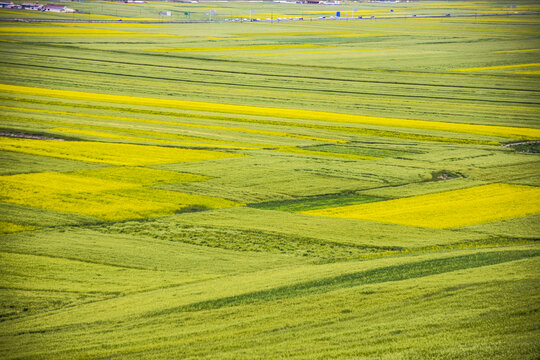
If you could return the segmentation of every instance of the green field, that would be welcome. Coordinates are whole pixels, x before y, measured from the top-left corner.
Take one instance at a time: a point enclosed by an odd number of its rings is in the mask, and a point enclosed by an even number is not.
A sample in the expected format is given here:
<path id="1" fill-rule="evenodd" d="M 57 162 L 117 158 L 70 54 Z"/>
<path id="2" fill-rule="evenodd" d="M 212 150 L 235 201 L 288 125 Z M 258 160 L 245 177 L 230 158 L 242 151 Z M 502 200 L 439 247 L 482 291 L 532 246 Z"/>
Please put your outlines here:
<path id="1" fill-rule="evenodd" d="M 0 142 L 0 355 L 1 359 L 535 359 L 540 356 L 540 187 L 538 144 L 540 140 L 540 15 L 298 21 L 277 21 L 278 16 L 312 18 L 356 11 L 355 16 L 482 14 L 540 11 L 536 1 L 517 1 L 511 10 L 506 2 L 430 1 L 391 3 L 343 3 L 336 6 L 268 3 L 164 3 L 129 4 L 89 1 L 62 3 L 79 11 L 76 15 L 0 10 Z M 213 23 L 154 23 L 164 9 L 174 11 L 170 21 L 205 20 L 207 11 L 216 10 Z M 224 19 L 254 17 L 276 21 L 235 23 Z M 8 19 L 43 17 L 51 22 L 16 22 Z M 60 22 L 55 20 L 118 20 L 110 23 Z"/>

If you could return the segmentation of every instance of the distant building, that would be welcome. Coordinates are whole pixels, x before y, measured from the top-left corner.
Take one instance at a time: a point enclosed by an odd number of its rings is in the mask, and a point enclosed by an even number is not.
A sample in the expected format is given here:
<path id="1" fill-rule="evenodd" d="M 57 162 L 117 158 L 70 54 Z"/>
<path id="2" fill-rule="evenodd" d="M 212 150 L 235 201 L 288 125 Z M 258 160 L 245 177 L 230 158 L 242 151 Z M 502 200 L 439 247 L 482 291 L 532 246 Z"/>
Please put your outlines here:
<path id="1" fill-rule="evenodd" d="M 43 11 L 49 12 L 66 13 L 74 13 L 75 11 L 76 10 L 66 7 L 68 6 L 62 5 L 48 4 L 43 7 Z"/>
<path id="2" fill-rule="evenodd" d="M 42 5 L 38 3 L 24 3 L 22 4 L 21 5 L 21 9 L 24 10 L 41 10 L 43 6 L 44 5 Z"/>

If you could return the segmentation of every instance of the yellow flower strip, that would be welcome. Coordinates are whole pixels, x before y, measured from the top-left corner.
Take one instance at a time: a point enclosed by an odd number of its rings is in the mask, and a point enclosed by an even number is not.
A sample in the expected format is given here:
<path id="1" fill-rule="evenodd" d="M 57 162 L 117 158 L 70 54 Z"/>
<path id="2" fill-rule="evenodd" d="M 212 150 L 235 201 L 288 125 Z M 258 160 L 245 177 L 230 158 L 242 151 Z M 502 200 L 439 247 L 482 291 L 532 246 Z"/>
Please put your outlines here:
<path id="1" fill-rule="evenodd" d="M 261 120 L 238 118 L 227 118 L 230 121 L 280 126 L 286 126 L 333 131 L 343 133 L 365 136 L 388 137 L 405 139 L 419 141 L 442 142 L 461 144 L 496 145 L 501 145 L 499 142 L 450 138 L 425 135 L 412 134 L 388 131 L 369 129 L 358 127 L 349 127 L 333 125 L 323 125 L 297 122 L 291 123 L 273 120 Z M 19 116 L 4 115 L 2 119 L 17 122 L 25 122 L 47 124 L 68 126 L 71 128 L 63 130 L 66 133 L 81 133 L 85 131 L 81 126 L 92 129 L 109 129 L 115 131 L 122 131 L 117 128 L 101 126 L 62 122 L 47 120 L 41 120 Z M 205 146 L 244 149 L 256 149 L 262 146 L 269 147 L 274 147 L 276 144 L 244 143 L 255 147 L 217 145 L 213 143 L 203 145 Z M 200 128 L 208 128 L 217 130 L 234 131 L 245 128 L 233 128 L 218 126 L 172 123 L 181 126 Z M 349 140 L 321 138 L 311 137 L 307 140 L 340 143 L 347 143 Z M 296 134 L 282 133 L 276 133 L 275 136 L 293 137 Z M 107 133 L 101 133 L 101 137 L 107 137 Z M 141 139 L 140 141 L 150 142 L 150 139 Z M 121 138 L 112 134 L 112 138 Z M 225 141 L 225 143 L 238 143 L 236 142 Z M 206 119 L 205 115 L 201 115 L 202 119 Z M 183 145 L 187 145 L 187 142 L 182 142 Z M 145 122 L 154 120 L 144 120 Z M 93 134 L 97 136 L 98 132 Z"/>
<path id="2" fill-rule="evenodd" d="M 330 142 L 345 142 L 341 140 L 281 132 L 235 127 L 217 126 L 175 122 L 171 121 L 151 120 L 135 118 L 111 116 L 97 115 L 90 114 L 36 109 L 10 107 L 0 106 L 0 109 L 35 112 L 49 114 L 53 114 L 114 120 L 130 122 L 135 122 L 196 128 L 229 131 L 259 134 L 264 135 L 283 137 L 296 138 L 307 140 Z M 199 137 L 196 137 L 151 131 L 146 131 L 122 128 L 87 125 L 83 125 L 84 127 L 101 130 L 115 130 L 129 133 L 174 138 L 199 140 L 207 142 L 212 142 L 253 146 L 260 146 L 260 144 L 232 141 L 217 140 Z M 52 124 L 61 124 L 69 126 L 82 126 L 77 124 L 37 120 L 41 122 Z M 249 147 L 244 146 L 236 148 L 243 148 L 248 149 Z M 17 118 L 20 119 L 24 121 L 24 118 Z M 226 146 L 228 149 L 232 146 Z"/>
<path id="3" fill-rule="evenodd" d="M 334 131 L 336 132 L 366 136 L 386 137 L 397 138 L 419 141 L 444 142 L 460 144 L 500 145 L 499 142 L 452 138 L 424 135 L 410 134 L 397 132 L 331 125 L 324 125 L 304 123 L 285 123 L 280 121 L 247 119 L 237 118 L 238 119 L 230 118 L 229 121 L 236 121 L 242 123 L 247 123 L 305 128 Z M 93 129 L 108 129 L 114 131 L 122 131 L 130 133 L 130 130 L 123 130 L 118 128 L 92 125 L 83 125 L 75 123 L 58 122 L 54 121 L 40 120 L 18 116 L 3 116 L 4 120 L 20 121 L 26 122 L 69 126 L 73 128 L 58 128 L 48 129 L 70 134 L 80 134 L 132 141 L 155 142 L 159 143 L 183 145 L 198 146 L 205 146 L 234 149 L 259 149 L 261 146 L 270 147 L 276 146 L 274 144 L 244 143 L 252 147 L 244 146 L 220 145 L 213 143 L 194 143 L 152 139 L 118 135 L 107 132 L 103 132 L 80 129 L 82 127 Z M 254 133 L 266 135 L 288 137 L 295 137 L 307 140 L 340 143 L 346 143 L 350 141 L 346 140 L 315 137 L 310 136 L 306 138 L 302 135 L 298 135 L 284 132 L 276 132 L 263 134 L 261 130 L 253 130 Z M 250 132 L 250 129 L 180 123 L 171 123 L 180 126 L 240 132 Z M 237 142 L 222 141 L 226 143 L 239 143 Z M 147 132 L 140 130 L 134 130 L 136 131 Z"/>
<path id="4" fill-rule="evenodd" d="M 49 129 L 56 131 L 66 133 L 96 136 L 107 138 L 134 141 L 138 141 L 153 142 L 169 144 L 188 144 L 185 140 L 191 140 L 202 141 L 198 143 L 189 143 L 196 146 L 207 146 L 227 148 L 246 149 L 254 149 L 261 144 L 256 144 L 233 141 L 218 140 L 201 137 L 145 130 L 132 129 L 121 126 L 115 127 L 83 124 L 57 121 L 40 120 L 21 117 L 12 117 L 4 115 L 4 119 L 13 119 L 19 121 L 24 121 L 63 126 L 74 127 L 76 129 L 60 128 Z M 151 120 L 123 117 L 96 115 L 90 114 L 27 108 L 0 106 L 0 109 L 17 111 L 70 116 L 113 120 L 129 122 L 148 123 L 166 125 L 178 125 L 183 126 L 192 124 L 184 124 L 175 122 Z M 91 129 L 111 131 L 154 137 L 158 137 L 182 140 L 182 142 L 148 138 L 120 135 L 107 132 L 90 131 L 85 129 Z M 238 144 L 247 146 L 220 145 L 222 144 Z"/>
<path id="5" fill-rule="evenodd" d="M 530 64 L 526 64 L 504 65 L 495 66 L 483 67 L 464 68 L 460 69 L 454 69 L 454 71 L 459 71 L 463 72 L 476 71 L 497 70 L 513 69 L 517 68 L 530 67 L 539 67 L 540 63 L 528 63 Z"/>
<path id="6" fill-rule="evenodd" d="M 151 34 L 120 30 L 110 29 L 79 28 L 62 26 L 63 27 L 41 27 L 33 26 L 29 27 L 19 26 L 0 26 L 0 36 L 137 36 L 148 37 L 146 36 L 155 37 L 155 36 L 162 37 L 175 37 L 179 36 L 183 37 L 185 35 L 157 34 Z"/>
<path id="7" fill-rule="evenodd" d="M 144 187 L 146 181 L 142 182 L 136 178 L 158 173 L 161 183 L 175 182 L 182 179 L 169 174 L 165 174 L 159 170 L 135 168 L 117 170 L 115 168 L 83 171 L 71 173 L 55 173 L 51 172 L 4 176 L 0 176 L 0 196 L 4 202 L 44 209 L 79 214 L 96 217 L 105 220 L 120 220 L 172 215 L 177 211 L 188 206 L 200 206 L 208 208 L 218 208 L 244 205 L 229 200 L 205 196 L 193 195 Z M 105 175 L 106 179 L 102 179 L 98 175 Z M 180 173 L 180 178 L 186 175 Z M 153 184 L 159 183 L 155 180 Z"/>
<path id="8" fill-rule="evenodd" d="M 34 26 L 30 27 L 16 26 L 10 27 L 0 26 L 0 33 L 35 33 L 40 34 L 44 33 L 75 34 L 122 34 L 131 33 L 131 32 L 109 29 L 103 30 L 105 29 L 80 28 L 58 27 L 38 27 Z"/>
<path id="9" fill-rule="evenodd" d="M 78 176 L 100 179 L 147 186 L 185 182 L 192 182 L 210 179 L 209 177 L 195 174 L 185 173 L 181 173 L 174 171 L 165 170 L 142 167 L 124 166 L 119 167 L 112 167 L 96 169 L 80 170 L 72 172 L 73 175 Z"/>
<path id="10" fill-rule="evenodd" d="M 67 134 L 80 135 L 84 135 L 108 139 L 114 139 L 135 142 L 143 142 L 163 144 L 187 146 L 208 147 L 230 149 L 258 149 L 254 148 L 240 147 L 209 143 L 198 143 L 183 141 L 177 141 L 153 139 L 140 137 L 120 135 L 112 133 L 92 130 L 62 128 L 61 128 L 53 128 L 47 130 Z"/>
<path id="11" fill-rule="evenodd" d="M 31 231 L 37 229 L 36 227 L 27 225 L 22 225 L 4 221 L 0 221 L 0 234 L 17 233 L 15 232 Z"/>
<path id="12" fill-rule="evenodd" d="M 40 172 L 42 173 L 19 174 L 0 177 L 1 181 L 1 196 L 5 198 L 17 198 L 34 197 L 38 194 L 63 194 L 88 193 L 112 190 L 117 190 L 137 187 L 138 185 L 124 182 L 102 179 L 91 178 L 73 174 L 53 172 Z M 43 144 L 47 141 L 41 141 Z"/>
<path id="13" fill-rule="evenodd" d="M 495 51 L 495 53 L 512 53 L 529 52 L 536 52 L 540 51 L 540 49 L 522 49 L 518 50 L 511 50 L 499 51 Z"/>
<path id="14" fill-rule="evenodd" d="M 95 163 L 132 166 L 173 163 L 220 159 L 241 156 L 236 154 L 204 150 L 184 149 L 155 146 L 81 141 L 49 141 L 25 139 L 0 138 L 0 150 L 17 152 Z"/>
<path id="15" fill-rule="evenodd" d="M 248 123 L 317 129 L 335 131 L 341 133 L 350 133 L 355 135 L 399 138 L 419 141 L 442 142 L 461 144 L 500 145 L 500 142 L 467 139 L 463 139 L 407 133 L 392 131 L 370 129 L 363 127 L 348 127 L 340 125 L 326 125 L 295 121 L 289 122 L 274 120 L 265 120 L 242 117 L 218 115 L 198 114 L 184 111 L 180 112 L 175 111 L 171 112 L 166 111 L 150 110 L 150 114 L 185 117 L 208 120 L 231 121 L 242 123 Z M 94 108 L 91 104 L 86 105 L 82 103 L 65 103 L 53 101 L 51 99 L 43 100 L 29 99 L 21 97 L 0 96 L 0 100 L 4 99 L 9 101 L 26 102 L 49 105 L 74 106 L 85 108 L 87 107 Z M 245 146 L 264 146 L 261 143 L 256 143 L 225 141 L 228 144 L 236 144 Z M 62 125 L 72 127 L 80 126 L 78 124 L 68 123 L 63 123 L 39 120 L 40 123 Z M 31 121 L 22 117 L 16 117 L 10 116 L 11 121 Z M 6 107 L 0 106 L 0 109 L 24 111 L 24 108 Z M 108 109 L 117 110 L 122 108 L 99 106 L 100 109 Z M 515 110 L 522 108 L 496 106 L 499 108 Z M 36 112 L 48 112 L 48 110 L 42 110 L 30 109 L 27 111 Z M 131 107 L 129 111 L 148 113 Z M 154 120 L 139 120 L 139 122 L 154 122 Z M 75 116 L 80 113 L 65 113 Z M 334 140 L 334 142 L 348 142 L 346 141 Z M 275 144 L 266 144 L 265 146 L 275 146 Z M 537 110 L 529 108 L 528 110 Z M 91 117 L 97 115 L 88 115 Z M 3 117 L 7 120 L 7 116 Z"/>
<path id="16" fill-rule="evenodd" d="M 304 214 L 375 221 L 379 222 L 440 229 L 454 228 L 520 217 L 540 213 L 540 188 L 533 186 L 505 184 L 497 183 L 457 190 L 386 201 L 303 212 Z"/>
<path id="17" fill-rule="evenodd" d="M 540 139 L 540 129 L 499 126 L 464 124 L 433 121 L 415 120 L 379 117 L 294 109 L 286 109 L 214 103 L 168 99 L 163 99 L 92 93 L 76 91 L 58 90 L 12 85 L 0 84 L 0 91 L 12 93 L 74 99 L 87 101 L 116 103 L 180 109 L 213 112 L 284 118 L 307 120 L 314 120 L 331 122 L 360 124 L 444 131 L 511 138 Z M 301 138 L 310 138 L 305 136 Z"/>
<path id="18" fill-rule="evenodd" d="M 173 48 L 151 49 L 141 49 L 146 51 L 163 52 L 191 52 L 214 51 L 241 51 L 250 50 L 273 49 L 300 48 L 306 48 L 321 47 L 321 45 L 311 44 L 300 44 L 298 45 L 263 45 L 241 46 L 217 47 L 208 47 L 186 48 Z"/>
<path id="19" fill-rule="evenodd" d="M 56 16 L 60 16 L 64 18 L 71 18 L 76 17 L 82 19 L 86 19 L 91 20 L 89 19 L 104 20 L 134 20 L 134 18 L 130 18 L 114 16 L 93 14 L 68 13 L 55 13 Z M 38 11 L 32 11 L 22 10 L 18 11 L 8 10 L 3 9 L 1 13 L 7 13 L 21 15 L 37 15 Z M 141 21 L 161 21 L 161 19 L 151 18 L 136 18 L 136 20 Z"/>
<path id="20" fill-rule="evenodd" d="M 301 31 L 287 32 L 264 32 L 242 33 L 235 33 L 231 35 L 246 37 L 272 37 L 295 36 L 316 36 L 332 34 L 338 34 L 342 32 L 333 31 L 335 32 L 327 31 Z M 265 13 L 261 15 L 266 15 Z M 269 15 L 271 14 L 266 14 Z M 274 18 L 275 20 L 275 15 Z"/>
<path id="21" fill-rule="evenodd" d="M 351 154 L 347 154 L 326 152 L 320 151 L 306 150 L 301 148 L 290 146 L 282 146 L 277 149 L 277 151 L 287 153 L 291 153 L 305 155 L 309 155 L 327 157 L 347 159 L 354 160 L 369 160 L 378 159 L 378 157 L 366 156 Z"/>
<path id="22" fill-rule="evenodd" d="M 52 128 L 46 130 L 50 131 L 68 134 L 82 135 L 86 135 L 88 136 L 104 138 L 121 140 L 132 141 L 148 141 L 148 139 L 139 137 L 129 136 L 116 134 L 99 131 L 82 129 L 78 128 L 79 129 L 61 128 Z"/>
<path id="23" fill-rule="evenodd" d="M 51 37 L 55 36 L 70 37 L 127 37 L 176 37 L 176 35 L 160 34 L 147 34 L 139 33 L 131 32 L 133 33 L 119 34 L 115 34 L 117 33 L 111 34 L 106 33 L 90 34 L 83 34 L 85 33 L 77 34 L 72 34 L 68 33 L 64 34 L 52 33 L 0 33 L 0 36 L 36 36 L 43 37 L 47 36 Z"/>
<path id="24" fill-rule="evenodd" d="M 276 56 L 288 55 L 311 54 L 320 54 L 341 53 L 362 52 L 371 51 L 375 51 L 396 50 L 388 48 L 390 49 L 370 49 L 350 50 L 346 50 L 324 51 L 320 51 L 298 52 L 276 53 L 266 53 L 246 54 L 222 55 L 222 57 L 235 57 L 258 56 Z"/>
<path id="25" fill-rule="evenodd" d="M 171 192 L 166 192 L 162 190 L 140 188 L 131 191 L 83 193 L 66 194 L 40 193 L 32 197 L 24 197 L 5 199 L 4 202 L 56 211 L 80 214 L 94 217 L 109 221 L 113 221 L 172 215 L 177 211 L 188 206 L 200 205 L 201 200 L 206 201 L 206 205 L 211 204 L 213 208 L 226 207 L 232 206 L 227 200 L 219 205 L 219 200 L 213 203 L 202 197 L 193 195 Z M 25 191 L 25 188 L 20 188 L 19 191 Z M 33 187 L 39 186 L 41 184 L 34 184 Z M 158 198 L 165 201 L 154 200 Z"/>
<path id="26" fill-rule="evenodd" d="M 206 125 L 201 125 L 182 123 L 177 123 L 178 126 L 193 127 L 197 128 L 219 130 L 239 132 L 263 135 L 283 137 L 303 139 L 304 140 L 308 140 L 340 143 L 345 141 L 333 139 L 309 136 L 294 134 L 283 132 L 250 129 L 235 127 L 230 127 Z M 189 143 L 196 146 L 207 146 L 228 148 L 247 149 L 257 149 L 252 147 L 241 147 L 203 143 Z M 146 138 L 139 138 L 131 137 L 132 140 L 143 141 L 148 141 L 172 144 L 189 144 L 184 142 L 180 143 L 171 141 L 161 140 L 154 140 Z M 98 132 L 94 132 L 95 136 L 107 137 L 107 133 L 102 133 L 98 136 Z M 70 130 L 71 133 L 81 133 L 85 130 Z M 64 128 L 64 132 L 68 132 L 68 130 Z M 113 134 L 110 135 L 114 138 Z"/>
<path id="27" fill-rule="evenodd" d="M 537 70 L 533 71 L 524 71 L 514 72 L 514 74 L 518 74 L 533 75 L 540 75 L 540 70 Z"/>
<path id="28" fill-rule="evenodd" d="M 374 37 L 389 36 L 385 34 L 365 34 L 351 33 L 347 33 L 349 34 L 344 34 L 328 35 L 328 37 L 339 37 L 343 38 L 360 37 Z M 394 50 L 396 49 L 391 49 Z"/>
<path id="29" fill-rule="evenodd" d="M 151 24 L 129 23 L 116 22 L 110 23 L 111 22 L 103 23 L 90 23 L 92 24 L 87 23 L 57 22 L 46 23 L 49 25 L 69 27 L 82 27 L 86 28 L 90 27 L 94 28 L 95 27 L 113 27 L 118 28 L 127 27 L 131 28 L 132 27 L 155 28 L 160 28 L 164 27 L 163 25 Z"/>

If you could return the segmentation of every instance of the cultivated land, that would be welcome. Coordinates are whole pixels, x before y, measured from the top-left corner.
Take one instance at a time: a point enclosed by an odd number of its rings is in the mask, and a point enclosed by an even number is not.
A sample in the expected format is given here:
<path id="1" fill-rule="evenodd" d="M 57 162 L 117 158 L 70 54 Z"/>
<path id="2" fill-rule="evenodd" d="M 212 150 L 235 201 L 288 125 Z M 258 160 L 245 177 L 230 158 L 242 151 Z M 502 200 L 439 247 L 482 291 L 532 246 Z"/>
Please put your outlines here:
<path id="1" fill-rule="evenodd" d="M 194 24 L 18 22 L 0 22 L 0 231 L 0 357 L 4 359 L 247 359 L 251 358 L 504 359 L 537 359 L 540 353 L 539 201 L 540 15 L 515 15 L 498 17 L 377 19 L 348 21 Z M 154 19 L 161 10 L 190 11 L 196 21 L 215 8 L 218 18 L 247 17 L 252 6 L 254 17 L 327 16 L 356 8 L 359 15 L 461 14 L 540 11 L 536 2 L 518 2 L 515 10 L 496 2 L 423 2 L 392 4 L 345 4 L 338 6 L 224 3 L 179 4 L 150 2 L 139 6 L 88 1 L 68 4 L 86 14 L 44 14 L 55 19 Z M 41 17 L 40 13 L 0 11 L 0 17 Z"/>

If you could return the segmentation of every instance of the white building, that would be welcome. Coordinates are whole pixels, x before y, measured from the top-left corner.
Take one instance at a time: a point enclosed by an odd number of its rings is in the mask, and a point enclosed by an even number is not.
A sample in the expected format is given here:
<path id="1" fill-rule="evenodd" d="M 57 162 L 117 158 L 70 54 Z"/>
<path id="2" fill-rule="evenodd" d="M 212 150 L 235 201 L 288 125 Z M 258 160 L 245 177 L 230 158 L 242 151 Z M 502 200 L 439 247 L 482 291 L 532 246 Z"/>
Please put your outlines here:
<path id="1" fill-rule="evenodd" d="M 44 6 L 43 11 L 49 12 L 66 13 L 74 13 L 75 11 L 76 10 L 66 7 L 68 6 L 62 5 L 48 4 Z"/>

